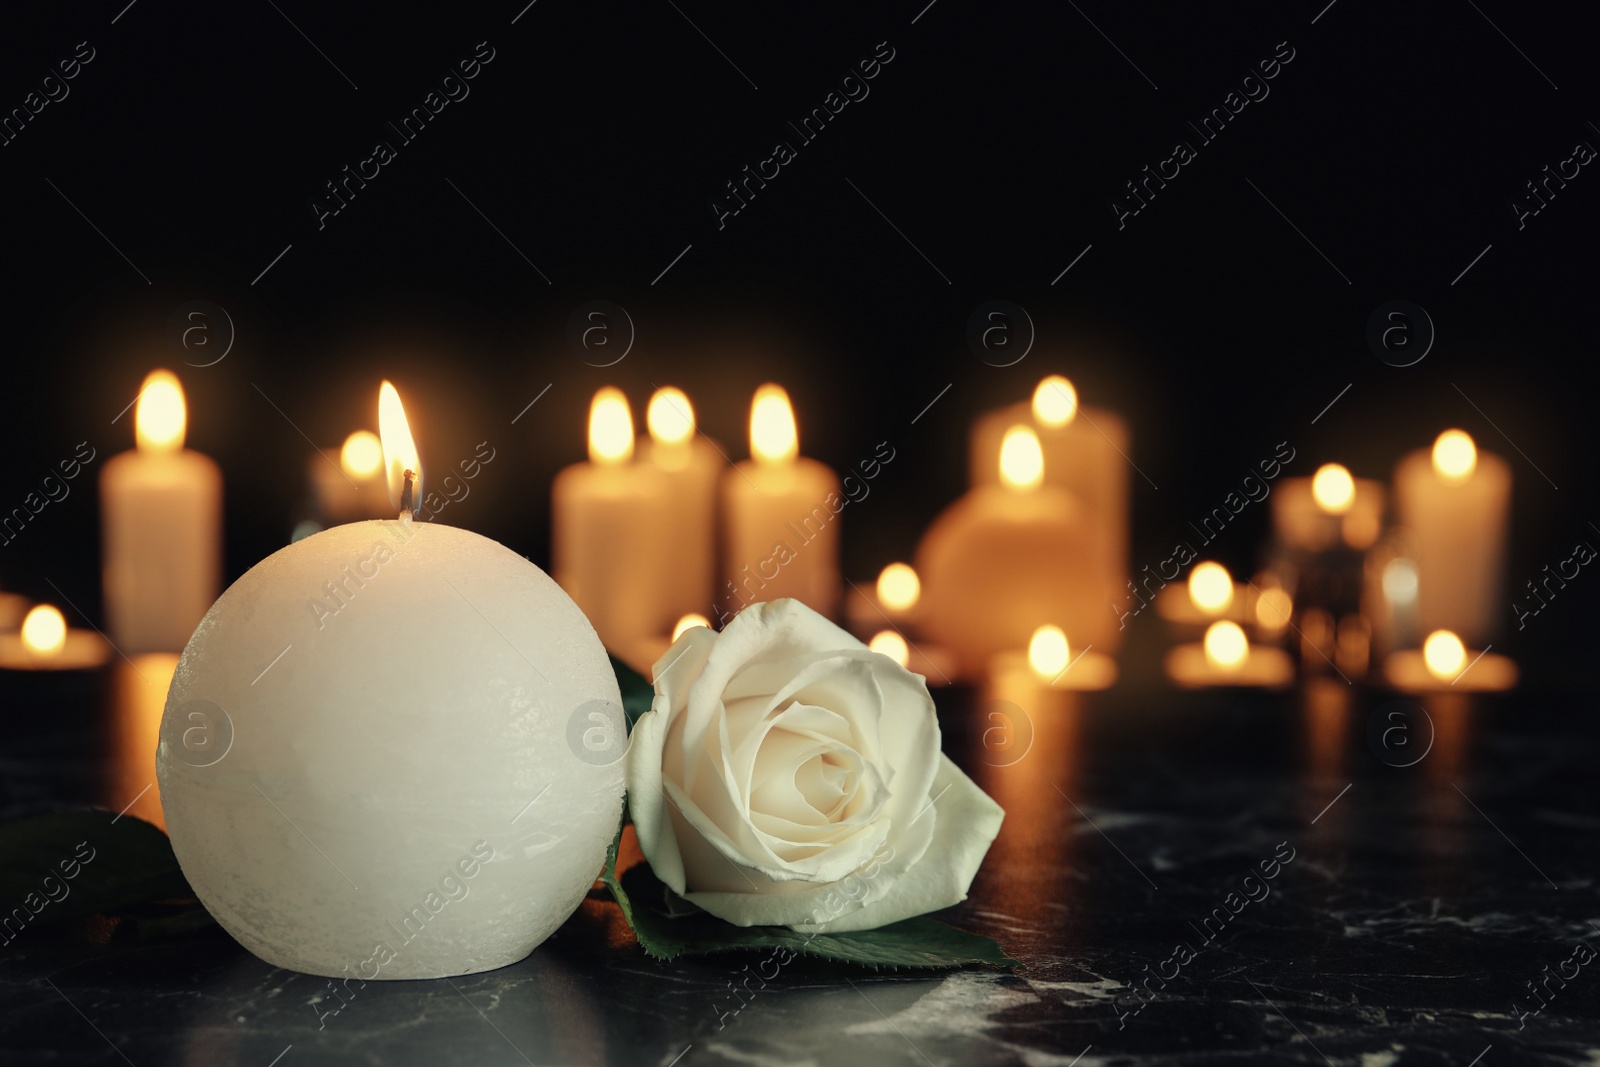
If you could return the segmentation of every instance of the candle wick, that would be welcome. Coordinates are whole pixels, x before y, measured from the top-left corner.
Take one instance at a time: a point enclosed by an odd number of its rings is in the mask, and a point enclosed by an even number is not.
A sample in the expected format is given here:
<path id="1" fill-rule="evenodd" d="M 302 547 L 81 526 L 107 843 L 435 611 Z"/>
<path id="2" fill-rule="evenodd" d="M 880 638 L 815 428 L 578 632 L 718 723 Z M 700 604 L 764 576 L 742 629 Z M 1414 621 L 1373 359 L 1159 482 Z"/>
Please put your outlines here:
<path id="1" fill-rule="evenodd" d="M 408 469 L 403 472 L 404 483 L 399 506 L 400 510 L 399 519 L 404 522 L 410 522 L 414 508 L 414 487 L 415 473 Z"/>

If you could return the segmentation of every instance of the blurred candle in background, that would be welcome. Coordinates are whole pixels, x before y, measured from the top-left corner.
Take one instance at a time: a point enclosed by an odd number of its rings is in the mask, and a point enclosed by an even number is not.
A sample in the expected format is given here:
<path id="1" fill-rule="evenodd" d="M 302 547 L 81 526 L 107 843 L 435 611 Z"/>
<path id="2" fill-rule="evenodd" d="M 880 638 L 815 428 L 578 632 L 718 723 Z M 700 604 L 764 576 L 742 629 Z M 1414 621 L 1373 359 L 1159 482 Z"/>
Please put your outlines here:
<path id="1" fill-rule="evenodd" d="M 972 486 L 993 485 L 999 483 L 999 454 L 1007 429 L 1018 424 L 1031 425 L 1038 436 L 1043 456 L 1045 484 L 1061 488 L 1079 497 L 1091 521 L 1102 531 L 1107 603 L 1124 594 L 1129 546 L 1129 491 L 1131 438 L 1126 422 L 1114 412 L 1080 405 L 1075 386 L 1064 376 L 1052 375 L 1040 380 L 1030 402 L 1020 402 L 981 417 L 972 428 L 969 449 L 969 475 Z M 1120 630 L 1099 642 L 1104 651 L 1114 651 L 1121 638 Z"/>
<path id="2" fill-rule="evenodd" d="M 750 418 L 751 459 L 737 463 L 721 476 L 725 548 L 723 570 L 725 584 L 718 595 L 729 615 L 751 603 L 791 596 L 831 619 L 838 611 L 841 580 L 838 562 L 840 515 L 845 505 L 837 475 L 822 463 L 800 456 L 795 416 L 787 392 L 776 384 L 764 384 L 754 394 Z"/>
<path id="3" fill-rule="evenodd" d="M 127 812 L 165 830 L 165 824 L 156 777 L 156 756 L 165 701 L 180 656 L 172 653 L 149 653 L 116 662 L 113 671 L 112 699 L 109 704 L 109 747 L 102 799 L 113 811 L 127 807 Z M 186 759 L 199 763 L 208 759 L 206 746 L 216 746 L 215 756 L 219 760 L 232 740 L 231 731 L 224 732 L 217 723 L 206 721 L 202 713 L 192 711 L 182 731 Z"/>
<path id="4" fill-rule="evenodd" d="M 1108 572 L 1103 530 L 1075 495 L 1046 482 L 1046 466 L 1038 437 L 1031 425 L 1021 424 L 1007 431 L 996 459 L 1000 484 L 978 484 L 942 512 L 926 532 L 918 548 L 916 569 L 922 579 L 921 620 L 923 628 L 957 659 L 961 671 L 969 678 L 981 678 L 996 654 L 1022 652 L 1039 626 L 1058 626 L 1075 647 L 1106 651 L 1117 636 L 1117 618 L 1104 582 Z"/>
<path id="5" fill-rule="evenodd" d="M 1316 552 L 1343 547 L 1364 551 L 1374 544 L 1382 531 L 1384 486 L 1375 480 L 1354 478 L 1348 469 L 1336 462 L 1320 466 L 1311 478 L 1286 478 L 1271 495 L 1274 535 L 1283 547 L 1293 550 Z"/>
<path id="6" fill-rule="evenodd" d="M 1468 434 L 1452 429 L 1440 434 L 1431 451 L 1422 448 L 1406 455 L 1396 467 L 1395 482 L 1398 520 L 1405 529 L 1417 570 L 1417 619 L 1421 630 L 1450 629 L 1474 644 L 1492 641 L 1510 608 L 1499 599 L 1506 548 L 1511 489 L 1511 468 L 1500 456 L 1479 452 Z"/>
<path id="7" fill-rule="evenodd" d="M 40 604 L 28 611 L 18 631 L 14 633 L 0 633 L 0 669 L 52 671 L 61 670 L 82 670 L 102 666 L 110 654 L 103 637 L 89 631 L 69 629 L 61 612 L 52 605 Z"/>
<path id="8" fill-rule="evenodd" d="M 698 433 L 694 410 L 687 395 L 672 386 L 657 389 L 648 403 L 646 419 L 650 439 L 645 454 L 650 475 L 661 484 L 667 515 L 657 535 L 673 544 L 672 561 L 657 579 L 661 587 L 661 602 L 655 605 L 656 615 L 646 620 L 653 632 L 663 632 L 686 613 L 704 613 L 713 610 L 716 554 L 715 527 L 717 479 L 725 460 L 714 446 Z"/>
<path id="9" fill-rule="evenodd" d="M 135 406 L 136 449 L 110 458 L 100 476 L 103 543 L 103 582 L 109 637 L 123 653 L 181 651 L 221 589 L 222 477 L 218 466 L 208 457 L 184 448 L 186 410 L 182 387 L 170 372 L 158 369 L 147 377 Z"/>
<path id="10" fill-rule="evenodd" d="M 552 485 L 552 545 L 553 577 L 581 608 L 609 651 L 620 653 L 638 639 L 665 632 L 672 619 L 660 619 L 667 591 L 664 579 L 678 563 L 681 546 L 661 533 L 666 516 L 666 487 L 654 471 L 632 462 L 635 441 L 632 417 L 625 396 L 613 387 L 599 389 L 591 404 L 588 432 L 589 461 L 572 465 L 559 472 Z"/>
<path id="11" fill-rule="evenodd" d="M 390 510 L 386 483 L 383 474 L 383 456 L 381 443 L 376 434 L 366 430 L 359 430 L 350 434 L 342 445 L 337 462 L 320 450 L 309 460 L 308 475 L 318 519 L 326 526 L 365 519 L 388 517 Z"/>

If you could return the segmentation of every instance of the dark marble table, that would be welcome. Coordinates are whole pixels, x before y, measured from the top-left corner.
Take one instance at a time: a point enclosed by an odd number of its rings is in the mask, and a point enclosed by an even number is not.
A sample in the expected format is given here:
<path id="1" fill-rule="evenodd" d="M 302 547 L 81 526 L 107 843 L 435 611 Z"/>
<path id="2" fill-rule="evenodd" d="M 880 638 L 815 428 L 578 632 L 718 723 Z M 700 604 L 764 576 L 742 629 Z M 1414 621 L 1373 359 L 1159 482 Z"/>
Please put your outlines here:
<path id="1" fill-rule="evenodd" d="M 377 1064 L 837 1065 L 1306 1064 L 1593 1064 L 1600 1061 L 1600 905 L 1595 898 L 1595 701 L 1533 692 L 1492 699 L 1430 699 L 1417 706 L 1332 679 L 1288 694 L 1184 693 L 1136 682 L 1083 700 L 1030 698 L 1025 722 L 990 719 L 992 694 L 953 688 L 938 692 L 947 750 L 1007 808 L 1007 820 L 969 899 L 945 917 L 998 938 L 1025 970 L 877 974 L 798 960 L 733 1013 L 730 989 L 751 959 L 729 956 L 657 964 L 640 953 L 612 905 L 596 897 L 524 963 L 450 981 L 372 983 L 338 1001 L 326 980 L 272 968 L 216 930 L 152 943 L 95 935 L 94 928 L 30 929 L 0 951 L 0 1064 L 246 1065 Z M 139 770 L 104 778 L 107 737 L 143 737 L 150 725 L 112 731 L 84 706 L 108 706 L 112 676 L 53 687 L 2 679 L 9 731 L 0 768 L 6 817 L 131 792 Z"/>

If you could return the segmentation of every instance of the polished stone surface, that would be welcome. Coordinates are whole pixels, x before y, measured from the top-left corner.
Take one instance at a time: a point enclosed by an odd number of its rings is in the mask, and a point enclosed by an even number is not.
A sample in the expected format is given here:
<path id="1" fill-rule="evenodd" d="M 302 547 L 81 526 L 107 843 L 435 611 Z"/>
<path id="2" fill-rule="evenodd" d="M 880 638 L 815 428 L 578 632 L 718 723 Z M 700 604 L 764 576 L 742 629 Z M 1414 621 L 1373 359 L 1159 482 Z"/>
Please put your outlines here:
<path id="1" fill-rule="evenodd" d="M 342 986 L 267 966 L 217 931 L 149 943 L 98 929 L 29 929 L 0 951 L 0 1064 L 173 1064 L 262 1067 L 325 1064 L 891 1065 L 1304 1064 L 1597 1064 L 1600 1052 L 1600 905 L 1594 895 L 1597 733 L 1593 700 L 1528 694 L 1408 705 L 1334 680 L 1289 694 L 1176 693 L 1136 675 L 1117 691 L 1081 698 L 1035 693 L 939 692 L 947 749 L 1009 812 L 969 900 L 944 917 L 997 938 L 1026 969 L 931 974 L 854 971 L 796 959 L 763 985 L 752 956 L 655 963 L 639 952 L 612 905 L 596 897 L 526 962 L 461 979 Z M 0 761 L 6 818 L 82 798 L 122 807 L 140 775 L 136 764 L 107 779 L 81 755 L 103 752 L 107 736 L 140 736 L 149 724 L 112 732 L 78 709 L 117 691 L 109 678 L 53 691 L 7 689 L 42 714 L 24 714 Z"/>

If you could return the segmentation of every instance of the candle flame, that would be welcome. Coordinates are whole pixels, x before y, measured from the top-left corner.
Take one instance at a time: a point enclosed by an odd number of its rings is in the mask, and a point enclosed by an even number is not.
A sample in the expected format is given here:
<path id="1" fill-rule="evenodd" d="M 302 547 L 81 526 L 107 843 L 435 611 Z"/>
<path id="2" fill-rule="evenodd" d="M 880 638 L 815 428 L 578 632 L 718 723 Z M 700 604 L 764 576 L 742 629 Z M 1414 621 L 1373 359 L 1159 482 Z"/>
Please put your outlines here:
<path id="1" fill-rule="evenodd" d="M 342 446 L 340 456 L 341 467 L 346 475 L 355 480 L 364 481 L 373 478 L 384 466 L 384 456 L 382 444 L 377 435 L 365 430 L 360 430 L 349 435 Z"/>
<path id="2" fill-rule="evenodd" d="M 689 440 L 695 432 L 696 424 L 694 412 L 689 399 L 682 390 L 669 386 L 657 389 L 650 399 L 647 409 L 647 426 L 653 440 L 667 445 L 679 445 Z"/>
<path id="3" fill-rule="evenodd" d="M 895 562 L 886 566 L 880 574 L 876 586 L 877 597 L 884 606 L 896 611 L 904 611 L 914 607 L 920 596 L 920 579 L 912 567 L 904 563 Z"/>
<path id="4" fill-rule="evenodd" d="M 1293 607 L 1292 598 L 1286 590 L 1277 586 L 1270 586 L 1261 590 L 1255 605 L 1255 614 L 1258 625 L 1265 631 L 1274 633 L 1286 627 L 1290 621 Z"/>
<path id="5" fill-rule="evenodd" d="M 709 627 L 709 620 L 704 616 L 698 613 L 690 613 L 684 615 L 675 625 L 671 636 L 674 643 L 685 631 L 699 627 Z"/>
<path id="6" fill-rule="evenodd" d="M 1209 664 L 1215 668 L 1226 671 L 1238 670 L 1248 658 L 1249 644 L 1243 630 L 1235 622 L 1223 620 L 1212 624 L 1206 631 L 1203 642 L 1205 658 Z"/>
<path id="7" fill-rule="evenodd" d="M 1000 477 L 1003 484 L 1016 489 L 1030 489 L 1042 483 L 1044 465 L 1042 449 L 1036 432 L 1030 427 L 1018 425 L 1007 429 L 1002 440 L 999 461 Z"/>
<path id="8" fill-rule="evenodd" d="M 135 406 L 136 445 L 140 450 L 152 452 L 180 451 L 183 447 L 186 428 L 186 406 L 181 384 L 171 372 L 161 369 L 150 373 L 145 380 Z"/>
<path id="9" fill-rule="evenodd" d="M 1037 627 L 1030 639 L 1027 656 L 1030 668 L 1039 679 L 1049 682 L 1054 680 L 1069 665 L 1070 651 L 1066 635 L 1058 626 L 1050 625 Z"/>
<path id="10" fill-rule="evenodd" d="M 1354 482 L 1349 470 L 1336 462 L 1320 466 L 1313 476 L 1312 489 L 1314 500 L 1321 509 L 1330 514 L 1341 515 L 1350 510 L 1354 500 Z"/>
<path id="11" fill-rule="evenodd" d="M 591 403 L 588 431 L 588 449 L 591 462 L 607 466 L 627 463 L 632 457 L 634 446 L 634 430 L 630 408 L 624 394 L 618 388 L 607 386 L 597 391 Z"/>
<path id="12" fill-rule="evenodd" d="M 1208 561 L 1197 564 L 1191 572 L 1188 582 L 1188 593 L 1194 605 L 1207 614 L 1217 614 L 1228 606 L 1234 595 L 1233 581 L 1227 569 L 1218 563 Z"/>
<path id="13" fill-rule="evenodd" d="M 1440 434 L 1436 440 L 1432 452 L 1432 465 L 1439 478 L 1448 484 L 1461 484 L 1471 477 L 1477 461 L 1477 451 L 1473 439 L 1464 431 L 1457 429 L 1449 429 Z"/>
<path id="14" fill-rule="evenodd" d="M 60 652 L 65 643 L 67 631 L 65 621 L 60 611 L 51 605 L 37 605 L 29 611 L 23 622 L 21 633 L 23 644 L 29 651 L 39 655 L 52 656 Z"/>
<path id="15" fill-rule="evenodd" d="M 405 472 L 410 471 L 413 475 L 412 495 L 413 509 L 422 501 L 423 473 L 415 443 L 401 402 L 395 387 L 385 379 L 380 388 L 378 423 L 383 455 L 383 460 L 391 506 L 399 510 L 405 485 Z"/>
<path id="16" fill-rule="evenodd" d="M 752 401 L 750 420 L 750 444 L 752 456 L 764 463 L 781 463 L 789 461 L 798 455 L 798 436 L 794 412 L 787 392 L 779 385 L 768 383 L 757 388 Z"/>
<path id="17" fill-rule="evenodd" d="M 886 656 L 902 667 L 908 666 L 909 658 L 909 647 L 904 637 L 894 630 L 884 630 L 874 635 L 869 642 L 869 650 Z"/>
<path id="18" fill-rule="evenodd" d="M 1059 375 L 1051 375 L 1041 380 L 1035 390 L 1032 401 L 1032 408 L 1035 419 L 1044 425 L 1056 428 L 1063 427 L 1071 423 L 1078 411 L 1078 398 L 1075 388 L 1067 378 Z"/>
<path id="19" fill-rule="evenodd" d="M 1438 630 L 1429 634 L 1424 643 L 1423 650 L 1424 663 L 1429 673 L 1439 680 L 1452 680 L 1461 673 L 1466 660 L 1466 651 L 1462 642 L 1456 634 L 1448 630 Z"/>

